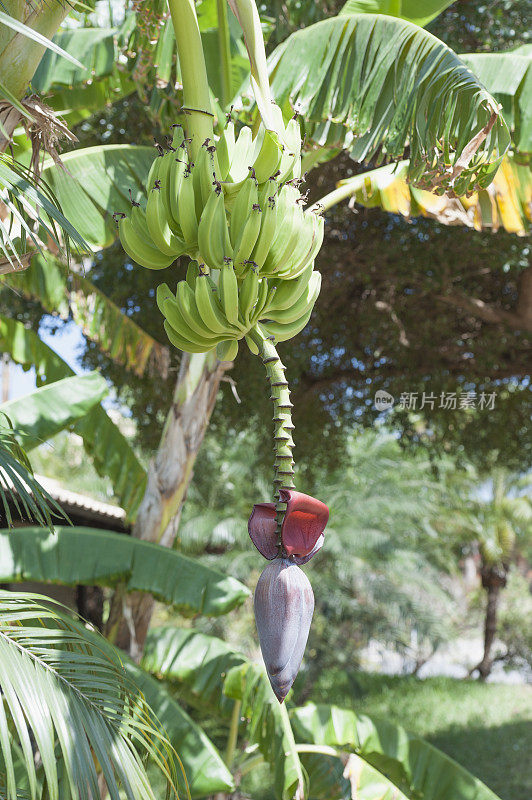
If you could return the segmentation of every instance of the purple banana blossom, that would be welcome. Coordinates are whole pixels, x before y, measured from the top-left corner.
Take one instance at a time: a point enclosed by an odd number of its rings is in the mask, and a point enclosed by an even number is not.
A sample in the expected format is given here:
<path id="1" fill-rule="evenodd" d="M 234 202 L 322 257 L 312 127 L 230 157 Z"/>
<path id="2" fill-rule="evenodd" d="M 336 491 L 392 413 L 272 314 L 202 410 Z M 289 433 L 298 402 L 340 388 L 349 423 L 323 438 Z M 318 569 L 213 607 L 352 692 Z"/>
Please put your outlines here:
<path id="1" fill-rule="evenodd" d="M 292 490 L 280 489 L 280 500 L 287 504 L 281 531 L 281 544 L 278 540 L 275 503 L 263 503 L 254 505 L 248 524 L 249 535 L 259 552 L 269 560 L 285 554 L 299 565 L 306 564 L 321 547 L 324 541 L 323 532 L 328 521 L 329 513 L 328 507 L 320 501 L 308 495 Z"/>
<path id="2" fill-rule="evenodd" d="M 297 675 L 304 653 L 314 609 L 314 596 L 310 582 L 299 566 L 308 562 L 322 546 L 324 538 L 323 532 L 328 520 L 329 511 L 326 505 L 312 497 L 293 490 L 280 489 L 280 498 L 287 506 L 282 525 L 280 541 L 278 536 L 275 503 L 256 504 L 249 519 L 248 528 L 251 539 L 261 554 L 270 561 L 261 574 L 255 591 L 254 602 L 255 617 L 261 650 L 270 682 L 279 703 L 283 702 Z"/>
<path id="3" fill-rule="evenodd" d="M 289 559 L 276 558 L 267 565 L 260 576 L 255 592 L 254 601 L 255 616 L 260 645 L 265 665 L 272 688 L 279 702 L 283 702 L 297 675 L 303 656 L 307 641 L 314 608 L 314 597 L 311 585 L 307 577 L 301 569 Z"/>

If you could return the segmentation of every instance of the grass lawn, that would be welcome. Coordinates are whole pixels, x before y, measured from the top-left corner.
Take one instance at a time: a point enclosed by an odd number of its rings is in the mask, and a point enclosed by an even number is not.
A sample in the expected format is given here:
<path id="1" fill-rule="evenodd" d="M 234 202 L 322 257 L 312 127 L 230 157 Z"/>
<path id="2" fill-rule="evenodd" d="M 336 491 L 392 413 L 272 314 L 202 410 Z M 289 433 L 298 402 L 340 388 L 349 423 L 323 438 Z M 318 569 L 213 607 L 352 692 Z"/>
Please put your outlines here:
<path id="1" fill-rule="evenodd" d="M 433 678 L 422 680 L 411 677 L 387 676 L 343 671 L 336 673 L 326 672 L 314 688 L 311 700 L 352 708 L 357 712 L 383 718 L 402 725 L 412 733 L 422 736 L 453 758 L 482 780 L 503 800 L 530 800 L 532 796 L 532 686 L 489 684 L 445 678 Z"/>

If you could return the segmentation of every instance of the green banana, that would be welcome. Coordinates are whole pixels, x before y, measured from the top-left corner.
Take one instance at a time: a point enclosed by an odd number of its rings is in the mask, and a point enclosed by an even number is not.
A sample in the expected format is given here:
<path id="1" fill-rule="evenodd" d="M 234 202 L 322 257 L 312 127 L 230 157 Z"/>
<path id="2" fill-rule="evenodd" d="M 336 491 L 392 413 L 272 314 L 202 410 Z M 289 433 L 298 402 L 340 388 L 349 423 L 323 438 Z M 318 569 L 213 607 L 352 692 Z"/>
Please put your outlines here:
<path id="1" fill-rule="evenodd" d="M 193 165 L 182 128 L 175 126 L 168 153 L 154 159 L 146 182 L 147 198 L 146 211 L 134 203 L 130 218 L 119 222 L 120 234 L 125 250 L 132 259 L 149 268 L 161 269 L 170 265 L 177 256 L 187 253 L 192 260 L 186 271 L 186 279 L 178 282 L 175 294 L 163 283 L 157 291 L 157 302 L 164 316 L 168 338 L 177 348 L 190 352 L 206 352 L 216 347 L 218 358 L 232 361 L 238 353 L 238 341 L 244 337 L 252 353 L 258 354 L 258 346 L 248 334 L 253 327 L 278 341 L 289 339 L 307 324 L 320 288 L 321 275 L 313 269 L 313 261 L 323 241 L 323 218 L 302 209 L 303 200 L 298 190 L 301 172 L 301 144 L 299 124 L 294 116 L 285 126 L 281 109 L 273 103 L 270 129 L 260 125 L 255 140 L 250 126 L 242 126 L 236 139 L 234 123 L 229 118 L 217 141 L 204 140 Z M 218 286 L 212 281 L 209 271 L 220 270 Z"/>
<path id="2" fill-rule="evenodd" d="M 238 351 L 238 341 L 233 339 L 233 340 L 224 341 L 217 345 L 217 356 L 220 361 L 234 361 L 237 355 Z"/>
<path id="3" fill-rule="evenodd" d="M 158 180 L 158 176 L 164 156 L 161 151 L 161 153 L 155 157 L 151 165 L 145 185 L 147 191 L 149 192 L 154 186 L 156 180 Z"/>
<path id="4" fill-rule="evenodd" d="M 186 251 L 186 245 L 182 240 L 175 236 L 170 228 L 163 199 L 163 189 L 154 188 L 149 192 L 146 213 L 146 220 L 149 231 L 155 245 L 163 255 L 171 255 L 175 258 Z"/>
<path id="5" fill-rule="evenodd" d="M 264 209 L 268 203 L 268 201 L 272 198 L 276 200 L 280 189 L 280 185 L 277 179 L 273 177 L 271 177 L 260 187 L 258 195 L 259 199 L 258 201 L 260 206 Z"/>
<path id="6" fill-rule="evenodd" d="M 251 255 L 251 259 L 259 268 L 263 267 L 273 240 L 274 239 L 278 218 L 277 201 L 275 195 L 269 195 L 265 200 L 261 206 L 262 211 L 260 231 Z"/>
<path id="7" fill-rule="evenodd" d="M 134 261 L 148 269 L 162 269 L 168 267 L 174 261 L 174 257 L 163 254 L 150 243 L 139 235 L 129 218 L 126 217 L 120 220 L 119 227 L 119 233 L 122 245 L 125 251 Z"/>
<path id="8" fill-rule="evenodd" d="M 179 197 L 181 186 L 183 180 L 187 162 L 186 155 L 182 152 L 182 148 L 179 148 L 178 155 L 173 154 L 172 164 L 168 173 L 168 200 L 171 218 L 175 229 L 181 231 L 179 219 Z"/>
<path id="9" fill-rule="evenodd" d="M 195 289 L 195 282 L 197 278 L 200 274 L 199 266 L 196 261 L 191 261 L 187 267 L 186 280 L 193 292 Z"/>
<path id="10" fill-rule="evenodd" d="M 274 131 L 268 130 L 262 126 L 255 141 L 256 156 L 253 162 L 256 180 L 261 184 L 269 179 L 278 169 L 281 161 L 282 153 L 281 144 L 278 136 Z"/>
<path id="11" fill-rule="evenodd" d="M 194 353 L 203 353 L 208 352 L 213 349 L 215 345 L 204 346 L 185 338 L 172 327 L 169 322 L 165 319 L 163 325 L 169 340 L 176 348 L 185 352 Z"/>
<path id="12" fill-rule="evenodd" d="M 256 181 L 249 175 L 243 182 L 234 202 L 231 212 L 230 225 L 230 238 L 232 246 L 235 247 L 238 240 L 247 221 L 251 210 L 254 205 L 258 205 L 258 193 Z"/>
<path id="13" fill-rule="evenodd" d="M 239 298 L 238 293 L 238 281 L 233 266 L 226 264 L 223 268 L 220 273 L 219 290 L 219 294 L 223 311 L 229 323 L 233 325 L 238 325 Z"/>
<path id="14" fill-rule="evenodd" d="M 251 327 L 261 316 L 266 306 L 269 288 L 267 279 L 261 278 L 259 284 L 256 303 L 251 316 L 250 321 Z"/>
<path id="15" fill-rule="evenodd" d="M 284 139 L 284 148 L 279 168 L 281 173 L 279 177 L 280 182 L 284 182 L 290 179 L 301 177 L 301 136 L 299 123 L 294 116 L 286 125 Z"/>
<path id="16" fill-rule="evenodd" d="M 233 264 L 238 277 L 245 273 L 247 264 L 252 260 L 251 256 L 261 229 L 261 224 L 262 212 L 258 203 L 252 206 L 249 216 L 236 241 L 233 251 Z"/>
<path id="17" fill-rule="evenodd" d="M 269 309 L 266 311 L 267 318 L 279 323 L 291 323 L 301 318 L 309 308 L 313 308 L 321 287 L 321 274 L 318 272 L 313 272 L 310 280 L 297 300 L 294 301 L 288 308 L 275 310 Z"/>
<path id="18" fill-rule="evenodd" d="M 305 312 L 303 316 L 290 323 L 280 323 L 273 321 L 261 322 L 260 325 L 266 335 L 273 336 L 276 342 L 282 342 L 294 337 L 306 326 L 314 309 L 310 308 Z"/>
<path id="19" fill-rule="evenodd" d="M 298 237 L 303 214 L 294 200 L 299 196 L 297 190 L 285 185 L 279 196 L 278 218 L 282 224 L 277 225 L 275 237 L 263 265 L 263 273 L 271 275 L 282 270 L 285 262 L 292 254 L 298 243 Z"/>
<path id="20" fill-rule="evenodd" d="M 245 338 L 246 344 L 247 344 L 250 351 L 253 355 L 259 355 L 259 349 L 257 345 L 250 336 L 246 335 Z"/>
<path id="21" fill-rule="evenodd" d="M 199 333 L 197 327 L 189 323 L 189 317 L 185 318 L 182 307 L 178 305 L 176 299 L 164 296 L 159 305 L 160 309 L 167 321 L 178 334 L 189 341 L 207 349 L 212 349 L 222 339 L 211 334 L 205 334 Z"/>
<path id="22" fill-rule="evenodd" d="M 201 146 L 200 150 L 195 159 L 194 165 L 192 169 L 196 217 L 199 221 L 208 198 L 207 195 L 204 201 L 205 189 L 205 184 L 206 176 L 211 165 L 211 161 L 210 156 L 205 146 Z"/>
<path id="23" fill-rule="evenodd" d="M 234 156 L 235 144 L 234 123 L 230 120 L 222 131 L 216 146 L 220 173 L 220 180 L 225 181 L 229 173 L 231 164 Z"/>
<path id="24" fill-rule="evenodd" d="M 248 126 L 242 127 L 235 143 L 234 152 L 229 171 L 229 175 L 232 183 L 237 184 L 244 179 L 248 173 L 248 169 L 252 164 L 252 154 L 253 150 L 252 131 Z"/>
<path id="25" fill-rule="evenodd" d="M 186 280 L 178 283 L 176 290 L 175 302 L 179 311 L 189 328 L 197 335 L 207 340 L 214 337 L 212 330 L 203 321 L 199 313 L 194 292 Z M 179 330 L 179 326 L 168 313 L 167 316 L 173 327 Z"/>
<path id="26" fill-rule="evenodd" d="M 299 260 L 295 259 L 292 263 L 288 262 L 286 266 L 278 273 L 278 277 L 289 280 L 297 278 L 305 269 L 309 263 L 313 263 L 314 259 L 321 247 L 323 240 L 323 219 L 312 212 L 307 211 L 304 215 L 307 219 L 306 225 L 307 229 L 307 242 L 308 240 L 308 229 L 311 228 L 311 235 L 310 246 L 307 252 Z"/>
<path id="27" fill-rule="evenodd" d="M 218 303 L 217 287 L 208 276 L 201 276 L 196 280 L 195 295 L 196 305 L 200 316 L 207 328 L 215 335 L 226 339 L 233 333 L 237 333 L 237 330 L 230 324 L 221 307 Z"/>
<path id="28" fill-rule="evenodd" d="M 200 219 L 198 229 L 198 246 L 201 258 L 209 267 L 220 269 L 224 266 L 224 258 L 230 251 L 230 244 L 223 193 L 212 191 L 209 197 Z"/>
<path id="29" fill-rule="evenodd" d="M 307 287 L 313 272 L 313 263 L 310 263 L 300 275 L 296 279 L 290 280 L 279 280 L 276 276 L 269 281 L 277 284 L 277 289 L 267 307 L 268 314 L 271 311 L 284 310 L 288 308 L 296 302 Z"/>
<path id="30" fill-rule="evenodd" d="M 179 224 L 190 252 L 191 245 L 197 244 L 198 232 L 198 220 L 195 209 L 195 196 L 194 192 L 193 179 L 187 167 L 185 170 L 179 193 L 178 204 L 178 208 Z"/>
<path id="31" fill-rule="evenodd" d="M 239 293 L 239 315 L 241 323 L 247 328 L 250 326 L 250 319 L 258 299 L 259 279 L 257 270 L 251 269 L 241 283 Z"/>

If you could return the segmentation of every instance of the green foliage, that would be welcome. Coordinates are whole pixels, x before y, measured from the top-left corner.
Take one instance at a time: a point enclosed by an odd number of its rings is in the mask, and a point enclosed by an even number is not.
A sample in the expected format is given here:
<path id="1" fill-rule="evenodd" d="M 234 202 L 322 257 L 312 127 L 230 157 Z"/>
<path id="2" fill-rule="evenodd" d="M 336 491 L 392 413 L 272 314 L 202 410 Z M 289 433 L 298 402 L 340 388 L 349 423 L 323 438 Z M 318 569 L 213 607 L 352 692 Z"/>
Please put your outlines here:
<path id="1" fill-rule="evenodd" d="M 202 797 L 218 792 L 231 792 L 234 788 L 234 780 L 216 748 L 199 725 L 197 725 L 172 697 L 162 683 L 151 677 L 142 669 L 129 659 L 122 656 L 126 674 L 142 694 L 156 715 L 171 745 L 178 754 L 187 777 L 188 788 L 192 797 Z M 181 792 L 186 796 L 186 787 L 180 787 Z"/>
<path id="2" fill-rule="evenodd" d="M 353 709 L 357 715 L 369 715 L 373 721 L 381 720 L 400 725 L 417 736 L 426 739 L 476 775 L 504 800 L 521 800 L 530 794 L 532 782 L 526 756 L 532 723 L 532 688 L 525 685 L 506 685 L 442 677 L 421 679 L 414 677 L 360 673 L 349 669 L 323 671 L 314 687 L 312 699 L 317 703 L 336 704 Z"/>
<path id="3" fill-rule="evenodd" d="M 215 616 L 226 613 L 243 602 L 250 595 L 245 586 L 234 579 L 164 547 L 132 537 L 103 530 L 88 528 L 58 528 L 52 533 L 41 528 L 26 527 L 19 530 L 12 536 L 8 530 L 0 531 L 0 544 L 2 551 L 0 559 L 1 582 L 14 582 L 28 580 L 71 585 L 102 585 L 115 586 L 120 582 L 124 583 L 125 591 L 147 591 L 186 615 L 202 614 Z"/>
<path id="4" fill-rule="evenodd" d="M 524 154 L 532 154 L 532 51 L 515 52 L 483 54 L 464 54 L 460 57 L 485 86 L 489 86 L 491 94 L 501 103 L 503 115 L 512 133 L 512 139 L 516 150 Z"/>
<path id="5" fill-rule="evenodd" d="M 532 668 L 532 632 L 530 624 L 530 620 L 532 613 L 532 595 L 528 581 L 516 569 L 512 569 L 502 598 L 497 628 L 497 637 L 503 644 L 505 650 L 495 656 L 506 664 L 521 669 L 525 667 Z"/>
<path id="6" fill-rule="evenodd" d="M 102 407 L 97 406 L 75 425 L 73 430 L 82 437 L 86 451 L 92 457 L 94 465 L 99 474 L 107 475 L 112 482 L 114 491 L 124 509 L 133 517 L 143 496 L 146 477 L 145 471 L 128 442 L 115 425 Z M 27 368 L 34 366 L 40 383 L 51 383 L 65 377 L 75 375 L 72 369 L 50 348 L 41 341 L 36 333 L 28 329 L 20 322 L 0 317 L 0 346 L 2 350 L 9 353 L 14 362 L 21 364 Z"/>
<path id="7" fill-rule="evenodd" d="M 452 4 L 453 0 L 408 0 L 347 0 L 339 15 L 345 15 L 363 13 L 379 13 L 398 17 L 423 27 L 435 18 L 446 8 Z"/>
<path id="8" fill-rule="evenodd" d="M 227 676 L 224 685 L 224 693 L 242 703 L 242 715 L 247 718 L 247 733 L 271 768 L 273 773 L 273 784 L 276 797 L 285 800 L 292 798 L 296 792 L 304 796 L 308 785 L 308 778 L 302 768 L 285 705 L 278 702 L 273 693 L 264 668 L 248 662 L 241 666 L 235 666 Z"/>
<path id="9" fill-rule="evenodd" d="M 62 517 L 63 513 L 57 504 L 40 485 L 34 476 L 32 467 L 24 450 L 19 441 L 10 419 L 5 415 L 3 404 L 0 408 L 0 497 L 4 518 L 8 525 L 12 526 L 12 516 L 10 501 L 14 506 L 20 517 L 26 516 L 27 520 L 34 520 L 44 527 L 53 528 L 52 517 L 56 516 Z"/>
<path id="10" fill-rule="evenodd" d="M 180 694 L 189 704 L 226 717 L 230 716 L 234 704 L 225 694 L 223 688 L 224 678 L 233 667 L 241 665 L 245 661 L 245 657 L 237 652 L 221 639 L 203 634 L 195 630 L 165 626 L 154 628 L 148 632 L 142 664 L 146 670 L 181 688 Z"/>
<path id="11" fill-rule="evenodd" d="M 496 800 L 496 795 L 466 770 L 426 742 L 409 734 L 402 728 L 387 722 L 375 722 L 365 716 L 357 716 L 354 712 L 333 706 L 309 704 L 293 711 L 291 717 L 296 737 L 301 740 L 348 750 L 352 749 L 368 763 L 384 774 L 409 797 L 421 796 L 430 800 L 447 800 L 449 793 L 458 797 L 473 797 L 477 800 Z"/>
<path id="12" fill-rule="evenodd" d="M 13 270 L 21 268 L 24 262 L 20 257 L 35 249 L 42 250 L 43 238 L 49 237 L 56 247 L 62 247 L 59 229 L 64 233 L 67 257 L 69 257 L 71 240 L 81 249 L 86 249 L 87 243 L 64 213 L 61 204 L 45 180 L 38 182 L 32 173 L 10 155 L 0 152 L 0 186 L 3 192 L 3 202 L 9 213 L 8 219 L 0 222 L 0 249 L 5 259 L 3 273 L 9 264 Z M 12 236 L 12 227 L 15 220 L 20 227 L 20 236 Z M 34 230 L 37 222 L 41 229 L 40 236 Z"/>
<path id="13" fill-rule="evenodd" d="M 443 176 L 448 164 L 457 165 L 467 145 L 488 123 L 497 108 L 492 98 L 456 55 L 432 36 L 410 23 L 377 15 L 354 15 L 324 21 L 294 34 L 275 51 L 270 60 L 272 93 L 281 106 L 288 100 L 303 115 L 305 132 L 319 144 L 348 149 L 352 158 L 359 162 L 369 160 L 379 153 L 380 158 L 396 159 L 403 155 L 407 140 L 410 148 L 409 177 L 416 184 L 438 187 L 438 191 L 451 187 L 458 194 L 489 184 L 509 143 L 507 128 L 500 116 L 465 168 Z M 313 71 L 307 68 L 312 57 Z"/>
<path id="14" fill-rule="evenodd" d="M 50 158 L 43 166 L 43 175 L 52 188 L 73 225 L 91 246 L 103 247 L 108 246 L 116 239 L 117 231 L 112 216 L 115 212 L 126 213 L 131 207 L 130 189 L 132 199 L 138 201 L 144 192 L 143 185 L 154 157 L 153 148 L 122 144 L 118 145 L 102 145 L 66 153 L 62 159 L 65 169 L 58 168 Z"/>
<path id="15" fill-rule="evenodd" d="M 176 766 L 173 752 L 155 722 L 151 711 L 124 671 L 116 652 L 105 639 L 90 632 L 67 616 L 47 599 L 2 591 L 0 613 L 0 683 L 4 701 L 0 706 L 0 747 L 8 799 L 15 798 L 17 789 L 27 788 L 33 800 L 38 796 L 38 786 L 43 785 L 50 800 L 78 797 L 98 796 L 97 760 L 105 778 L 111 800 L 126 796 L 128 800 L 155 799 L 137 748 L 152 756 L 170 786 L 175 788 Z M 15 766 L 27 774 L 22 787 L 15 775 Z M 37 768 L 32 747 L 32 740 L 39 750 L 41 765 Z"/>
<path id="16" fill-rule="evenodd" d="M 87 338 L 95 341 L 103 352 L 138 376 L 142 376 L 147 368 L 165 370 L 169 358 L 168 349 L 162 346 L 134 322 L 86 277 L 76 272 L 68 272 L 59 260 L 49 255 L 36 255 L 28 269 L 19 274 L 8 276 L 6 283 L 24 294 L 38 301 L 47 312 L 60 315 L 64 320 L 72 317 Z"/>
<path id="17" fill-rule="evenodd" d="M 496 467 L 479 475 L 471 472 L 460 480 L 460 476 L 452 476 L 452 499 L 447 514 L 443 516 L 447 530 L 466 546 L 478 545 L 483 567 L 490 568 L 501 567 L 505 572 L 520 550 L 528 551 L 532 543 L 532 502 L 529 492 L 532 480 L 530 475 L 521 477 L 512 474 L 500 467 Z M 489 484 L 482 495 L 482 483 L 487 480 Z"/>
<path id="18" fill-rule="evenodd" d="M 26 450 L 31 450 L 60 431 L 72 425 L 82 418 L 108 394 L 108 387 L 106 381 L 96 371 L 85 375 L 66 378 L 44 386 L 23 397 L 9 401 L 2 405 L 2 410 L 9 418 L 19 433 L 23 445 Z"/>

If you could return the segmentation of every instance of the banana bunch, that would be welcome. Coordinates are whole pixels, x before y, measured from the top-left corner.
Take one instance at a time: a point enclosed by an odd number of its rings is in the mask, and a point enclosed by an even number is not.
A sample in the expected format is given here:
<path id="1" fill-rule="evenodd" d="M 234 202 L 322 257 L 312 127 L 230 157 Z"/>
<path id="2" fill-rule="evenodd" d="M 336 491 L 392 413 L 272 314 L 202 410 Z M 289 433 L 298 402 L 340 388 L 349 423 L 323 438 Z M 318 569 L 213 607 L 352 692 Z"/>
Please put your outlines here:
<path id="1" fill-rule="evenodd" d="M 179 256 L 187 255 L 192 261 L 185 280 L 179 282 L 174 296 L 166 284 L 159 287 L 158 304 L 166 319 L 165 326 L 170 339 L 178 348 L 192 352 L 205 352 L 217 346 L 220 359 L 232 360 L 237 353 L 239 340 L 245 338 L 254 353 L 257 348 L 247 334 L 252 327 L 260 324 L 264 332 L 278 341 L 288 339 L 302 329 L 308 320 L 320 287 L 320 275 L 313 271 L 314 260 L 323 240 L 323 219 L 316 213 L 303 208 L 305 198 L 298 192 L 301 181 L 301 142 L 299 126 L 295 118 L 284 125 L 280 109 L 274 105 L 273 113 L 282 137 L 262 125 L 253 140 L 251 128 L 245 126 L 236 134 L 234 123 L 229 118 L 216 143 L 206 138 L 192 162 L 189 144 L 180 126 L 174 126 L 174 133 L 166 153 L 161 146 L 146 181 L 147 200 L 144 207 L 134 202 L 130 216 L 123 216 L 119 223 L 119 232 L 124 249 L 133 260 L 150 269 L 165 269 Z"/>
<path id="2" fill-rule="evenodd" d="M 238 351 L 238 342 L 244 338 L 253 354 L 258 354 L 257 346 L 249 335 L 250 329 L 257 327 L 277 342 L 286 340 L 297 334 L 307 323 L 320 290 L 321 276 L 310 263 L 297 279 L 279 282 L 265 278 L 260 278 L 257 270 L 251 270 L 240 283 L 232 265 L 225 265 L 220 272 L 218 285 L 196 262 L 191 262 L 187 271 L 186 279 L 179 282 L 174 295 L 167 284 L 159 285 L 157 292 L 157 304 L 165 319 L 164 326 L 169 339 L 178 348 L 187 352 L 207 352 L 216 347 L 218 357 L 222 360 L 234 360 Z"/>

